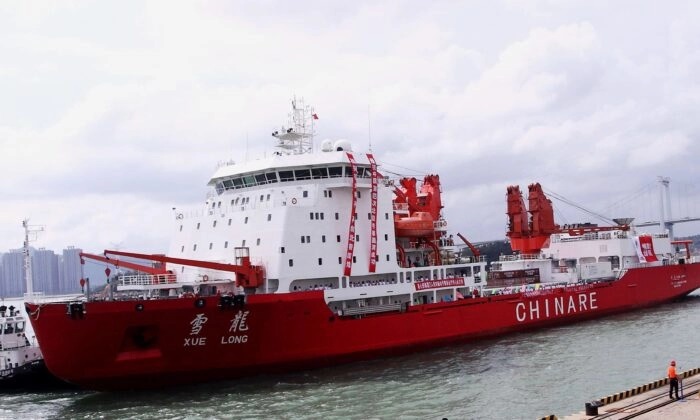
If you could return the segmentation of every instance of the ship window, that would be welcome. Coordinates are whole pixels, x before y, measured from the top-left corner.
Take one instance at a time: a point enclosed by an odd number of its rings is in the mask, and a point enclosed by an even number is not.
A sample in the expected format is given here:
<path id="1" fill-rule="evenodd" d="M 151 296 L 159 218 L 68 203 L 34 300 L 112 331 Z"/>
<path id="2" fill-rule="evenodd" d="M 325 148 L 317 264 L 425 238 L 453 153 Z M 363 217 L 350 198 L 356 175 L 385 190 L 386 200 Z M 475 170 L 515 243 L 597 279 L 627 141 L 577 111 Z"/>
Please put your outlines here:
<path id="1" fill-rule="evenodd" d="M 361 192 L 359 191 L 357 191 L 357 197 L 358 199 L 361 198 Z"/>
<path id="2" fill-rule="evenodd" d="M 228 248 L 228 241 L 225 241 L 224 246 L 224 248 Z"/>
<path id="3" fill-rule="evenodd" d="M 306 242 L 308 243 L 312 242 L 310 240 L 310 236 L 307 235 L 306 238 Z"/>
<path id="4" fill-rule="evenodd" d="M 260 197 L 259 201 L 262 202 L 264 201 L 264 195 L 260 195 Z"/>
<path id="5" fill-rule="evenodd" d="M 313 212 L 310 212 L 310 220 L 313 220 L 314 214 Z"/>
<path id="6" fill-rule="evenodd" d="M 184 248 L 185 248 L 183 244 L 181 247 L 181 253 L 184 253 Z"/>
<path id="7" fill-rule="evenodd" d="M 267 221 L 271 221 L 271 214 L 268 214 L 267 217 Z"/>
<path id="8" fill-rule="evenodd" d="M 213 247 L 213 243 L 210 242 L 209 247 L 210 251 Z"/>
<path id="9" fill-rule="evenodd" d="M 245 200 L 246 204 L 250 202 L 250 197 L 246 197 Z"/>
<path id="10" fill-rule="evenodd" d="M 197 247 L 197 244 L 194 244 L 193 247 L 193 251 L 196 251 Z"/>
<path id="11" fill-rule="evenodd" d="M 322 258 L 318 258 L 318 264 L 319 266 L 322 265 Z"/>
<path id="12" fill-rule="evenodd" d="M 335 215 L 335 220 L 339 220 L 339 213 L 336 212 Z"/>
<path id="13" fill-rule="evenodd" d="M 230 206 L 233 206 L 235 201 L 233 198 L 230 203 Z"/>
<path id="14" fill-rule="evenodd" d="M 279 176 L 281 181 L 284 182 L 293 181 L 294 179 L 294 175 L 293 171 L 279 171 Z"/>
<path id="15" fill-rule="evenodd" d="M 328 193 L 328 197 L 331 198 L 332 198 L 332 190 L 329 190 Z"/>
<path id="16" fill-rule="evenodd" d="M 244 224 L 247 224 L 248 220 L 248 216 L 246 216 L 244 220 Z"/>
<path id="17" fill-rule="evenodd" d="M 251 175 L 247 175 L 242 178 L 244 183 L 246 187 L 254 186 L 256 185 L 255 178 Z"/>
<path id="18" fill-rule="evenodd" d="M 342 167 L 330 167 L 328 168 L 329 176 L 332 178 L 338 177 L 342 177 Z"/>
<path id="19" fill-rule="evenodd" d="M 225 189 L 232 189 L 234 185 L 231 179 L 226 179 L 228 180 L 224 180 L 223 183 L 225 187 Z"/>
<path id="20" fill-rule="evenodd" d="M 322 242 L 325 243 L 326 241 L 326 236 L 324 235 L 322 235 Z"/>
<path id="21" fill-rule="evenodd" d="M 316 168 L 311 170 L 313 179 L 317 179 L 328 178 L 328 172 L 327 168 L 323 167 L 324 168 Z"/>
<path id="22" fill-rule="evenodd" d="M 222 194 L 225 190 L 225 189 L 222 183 L 218 182 L 217 182 L 215 187 L 216 189 L 217 194 Z"/>
<path id="23" fill-rule="evenodd" d="M 197 223 L 197 227 L 196 227 L 199 231 L 200 227 L 200 223 Z"/>
<path id="24" fill-rule="evenodd" d="M 295 170 L 294 173 L 296 180 L 304 180 L 311 179 L 311 171 L 307 169 L 302 169 L 298 170 Z"/>
<path id="25" fill-rule="evenodd" d="M 213 222 L 213 228 L 215 228 L 217 224 L 217 222 L 215 219 Z"/>
<path id="26" fill-rule="evenodd" d="M 212 202 L 212 209 L 216 207 L 216 203 L 214 202 Z"/>
<path id="27" fill-rule="evenodd" d="M 266 177 L 268 183 L 276 183 L 277 181 L 277 174 L 274 172 L 269 172 L 265 174 L 265 178 Z"/>
<path id="28" fill-rule="evenodd" d="M 388 234 L 386 234 L 384 235 L 385 241 L 388 241 Z"/>
<path id="29" fill-rule="evenodd" d="M 241 178 L 235 178 L 231 181 L 233 181 L 234 186 L 236 189 L 244 187 L 243 186 L 243 182 Z"/>
<path id="30" fill-rule="evenodd" d="M 353 263 L 356 263 L 357 262 L 356 257 L 357 256 L 353 256 L 352 259 Z"/>
<path id="31" fill-rule="evenodd" d="M 257 238 L 256 243 L 257 246 L 259 246 L 261 241 L 260 238 Z"/>
<path id="32" fill-rule="evenodd" d="M 285 253 L 285 247 L 280 247 L 280 253 Z"/>
<path id="33" fill-rule="evenodd" d="M 351 167 L 350 166 L 346 166 L 345 165 L 344 170 L 345 177 L 351 177 L 353 176 L 353 172 Z"/>
<path id="34" fill-rule="evenodd" d="M 256 174 L 255 177 L 256 182 L 260 185 L 266 184 L 267 182 L 265 174 Z"/>
<path id="35" fill-rule="evenodd" d="M 368 213 L 368 220 L 371 220 L 371 213 Z"/>
<path id="36" fill-rule="evenodd" d="M 184 273 L 184 266 L 181 266 L 181 273 Z"/>
<path id="37" fill-rule="evenodd" d="M 228 219 L 228 225 L 230 226 L 232 223 L 232 219 Z"/>
<path id="38" fill-rule="evenodd" d="M 307 198 L 308 196 L 308 191 L 304 190 L 302 193 L 302 197 Z"/>
<path id="39" fill-rule="evenodd" d="M 390 261 L 390 255 L 388 254 L 386 254 L 386 261 Z"/>
<path id="40" fill-rule="evenodd" d="M 338 263 L 341 264 L 342 264 L 342 257 L 338 257 Z"/>
<path id="41" fill-rule="evenodd" d="M 353 216 L 356 221 L 358 217 L 357 213 L 354 213 Z"/>
<path id="42" fill-rule="evenodd" d="M 266 199 L 266 201 L 269 201 L 270 199 L 270 194 L 267 194 Z"/>
<path id="43" fill-rule="evenodd" d="M 245 247 L 246 243 L 246 242 L 245 238 L 243 241 L 242 239 L 242 245 L 240 246 Z"/>
<path id="44" fill-rule="evenodd" d="M 362 178 L 365 177 L 365 168 L 363 167 L 357 167 L 357 176 L 358 178 Z"/>
<path id="45" fill-rule="evenodd" d="M 217 204 L 217 207 L 220 208 L 221 206 L 221 202 L 220 200 Z"/>
<path id="46" fill-rule="evenodd" d="M 289 267 L 293 267 L 293 259 L 289 259 L 288 261 Z"/>
<path id="47" fill-rule="evenodd" d="M 387 213 L 385 213 L 385 219 L 388 220 L 389 220 L 389 214 Z"/>
<path id="48" fill-rule="evenodd" d="M 341 242 L 341 238 L 340 235 L 337 235 L 337 241 L 338 243 Z"/>
<path id="49" fill-rule="evenodd" d="M 360 236 L 358 235 L 360 234 L 356 235 L 356 241 L 359 242 L 360 240 Z"/>
<path id="50" fill-rule="evenodd" d="M 324 220 L 324 213 L 322 213 L 324 212 L 320 213 L 320 216 L 321 220 Z"/>
<path id="51" fill-rule="evenodd" d="M 183 228 L 183 225 L 180 225 L 179 231 L 182 232 Z"/>
<path id="52" fill-rule="evenodd" d="M 316 212 L 315 215 L 315 219 L 318 220 L 319 218 L 320 217 L 318 212 Z"/>
<path id="53" fill-rule="evenodd" d="M 301 238 L 301 243 L 305 243 L 305 236 L 302 235 Z"/>
<path id="54" fill-rule="evenodd" d="M 328 190 L 324 190 L 324 197 L 328 197 Z"/>

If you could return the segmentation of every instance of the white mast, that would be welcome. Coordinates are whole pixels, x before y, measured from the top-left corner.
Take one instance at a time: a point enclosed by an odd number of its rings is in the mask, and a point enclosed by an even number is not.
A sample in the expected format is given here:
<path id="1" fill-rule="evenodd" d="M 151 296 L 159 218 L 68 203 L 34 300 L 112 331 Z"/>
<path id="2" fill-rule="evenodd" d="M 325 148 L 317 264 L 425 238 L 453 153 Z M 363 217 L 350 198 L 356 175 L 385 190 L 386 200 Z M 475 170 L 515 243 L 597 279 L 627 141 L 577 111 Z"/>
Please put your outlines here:
<path id="1" fill-rule="evenodd" d="M 313 108 L 304 104 L 303 98 L 299 101 L 294 97 L 291 104 L 293 109 L 289 115 L 289 120 L 288 127 L 281 126 L 280 130 L 273 131 L 272 136 L 279 140 L 276 146 L 281 149 L 287 154 L 301 154 L 313 152 L 314 122 L 315 116 Z"/>
<path id="2" fill-rule="evenodd" d="M 25 231 L 25 237 L 23 249 L 26 287 L 26 297 L 30 299 L 33 295 L 33 280 L 31 258 L 29 245 L 30 241 L 29 233 L 36 234 L 44 230 L 44 227 L 34 227 L 29 225 L 29 219 L 24 219 L 22 223 Z M 35 235 L 32 239 L 37 239 Z"/>

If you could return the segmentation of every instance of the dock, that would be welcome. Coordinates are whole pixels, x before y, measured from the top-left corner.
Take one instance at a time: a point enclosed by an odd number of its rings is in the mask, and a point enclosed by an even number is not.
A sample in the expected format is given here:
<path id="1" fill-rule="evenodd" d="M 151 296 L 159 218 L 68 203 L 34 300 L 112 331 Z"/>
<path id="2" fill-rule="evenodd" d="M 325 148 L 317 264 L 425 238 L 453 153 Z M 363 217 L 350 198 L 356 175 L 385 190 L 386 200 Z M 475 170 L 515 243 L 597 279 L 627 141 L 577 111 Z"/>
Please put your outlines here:
<path id="1" fill-rule="evenodd" d="M 574 414 L 560 417 L 553 415 L 542 417 L 542 419 L 575 420 L 597 420 L 648 419 L 683 419 L 700 418 L 700 368 L 696 368 L 678 374 L 682 387 L 679 383 L 679 400 L 669 398 L 669 388 L 668 379 L 662 379 L 592 401 L 583 403 L 584 411 Z"/>

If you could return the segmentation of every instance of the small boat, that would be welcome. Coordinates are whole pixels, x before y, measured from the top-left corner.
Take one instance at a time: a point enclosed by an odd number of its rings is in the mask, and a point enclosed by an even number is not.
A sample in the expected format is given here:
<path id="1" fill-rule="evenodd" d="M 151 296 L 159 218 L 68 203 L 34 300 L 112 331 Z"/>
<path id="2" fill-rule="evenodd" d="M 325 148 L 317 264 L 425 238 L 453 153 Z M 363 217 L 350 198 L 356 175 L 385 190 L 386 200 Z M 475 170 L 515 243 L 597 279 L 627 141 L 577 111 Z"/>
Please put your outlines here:
<path id="1" fill-rule="evenodd" d="M 49 375 L 44 364 L 40 348 L 36 345 L 31 343 L 25 334 L 26 321 L 18 308 L 1 304 L 0 309 L 0 390 L 12 389 L 18 387 L 24 387 L 43 375 Z"/>

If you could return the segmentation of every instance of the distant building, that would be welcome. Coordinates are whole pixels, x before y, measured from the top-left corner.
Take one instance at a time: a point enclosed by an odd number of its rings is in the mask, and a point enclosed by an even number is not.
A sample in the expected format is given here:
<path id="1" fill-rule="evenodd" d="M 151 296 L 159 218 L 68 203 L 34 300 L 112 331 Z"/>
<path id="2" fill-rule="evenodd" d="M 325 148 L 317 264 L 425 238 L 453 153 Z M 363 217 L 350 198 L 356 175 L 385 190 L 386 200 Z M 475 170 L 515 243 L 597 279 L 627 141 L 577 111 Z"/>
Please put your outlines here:
<path id="1" fill-rule="evenodd" d="M 23 250 L 21 249 L 16 249 L 2 255 L 1 263 L 2 269 L 2 285 L 4 286 L 2 292 L 2 297 L 21 297 L 26 290 L 24 277 L 25 277 Z"/>
<path id="2" fill-rule="evenodd" d="M 41 248 L 37 250 L 31 248 L 33 287 L 34 292 L 41 292 L 47 295 L 55 295 L 80 293 L 80 282 L 81 275 L 80 254 L 83 250 L 68 246 L 59 256 L 52 251 Z M 26 293 L 26 286 L 23 249 L 16 249 L 4 254 L 0 253 L 0 298 L 21 297 Z"/>
<path id="3" fill-rule="evenodd" d="M 59 275 L 59 257 L 51 250 L 41 248 L 34 251 L 32 257 L 33 290 L 36 292 L 42 292 L 46 295 L 51 295 L 60 294 Z"/>
<path id="4" fill-rule="evenodd" d="M 61 275 L 56 277 L 59 282 L 59 289 L 57 293 L 61 294 L 76 293 L 80 293 L 80 281 L 82 273 L 79 254 L 82 252 L 82 249 L 76 248 L 71 246 L 63 250 L 61 261 Z"/>

